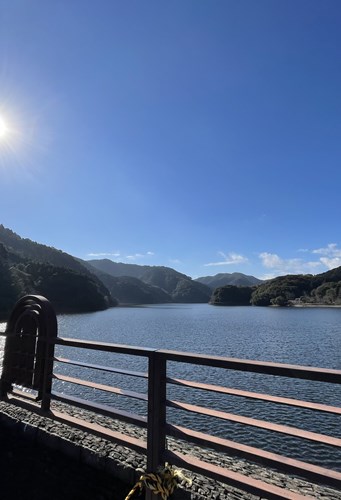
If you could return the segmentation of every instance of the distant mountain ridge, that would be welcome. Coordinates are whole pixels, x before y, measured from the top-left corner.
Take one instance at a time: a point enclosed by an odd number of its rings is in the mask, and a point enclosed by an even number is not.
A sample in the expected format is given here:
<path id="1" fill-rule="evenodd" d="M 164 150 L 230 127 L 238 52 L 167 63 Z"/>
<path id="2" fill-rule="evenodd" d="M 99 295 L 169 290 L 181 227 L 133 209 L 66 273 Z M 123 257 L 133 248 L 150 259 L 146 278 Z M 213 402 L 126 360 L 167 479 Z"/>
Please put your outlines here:
<path id="1" fill-rule="evenodd" d="M 88 270 L 92 272 L 103 282 L 110 292 L 112 296 L 118 300 L 120 304 L 146 304 L 165 303 L 172 302 L 170 295 L 166 292 L 157 287 L 147 284 L 132 276 L 113 276 L 100 270 L 93 266 L 87 261 L 81 261 Z"/>
<path id="2" fill-rule="evenodd" d="M 92 259 L 90 260 L 84 261 L 99 270 L 110 275 L 115 277 L 126 276 L 130 276 L 136 278 L 140 278 L 140 276 L 144 271 L 147 267 L 148 268 L 152 266 L 146 266 L 134 264 L 130 264 L 115 262 L 109 259 Z"/>
<path id="3" fill-rule="evenodd" d="M 0 224 L 0 317 L 7 315 L 16 301 L 24 294 L 35 293 L 44 295 L 50 299 L 58 312 L 81 312 L 101 310 L 120 304 L 185 303 L 209 303 L 219 305 L 245 305 L 249 303 L 259 306 L 275 305 L 279 306 L 292 305 L 341 305 L 341 267 L 316 275 L 287 275 L 263 282 L 257 278 L 240 273 L 221 273 L 214 276 L 206 276 L 194 280 L 190 277 L 171 268 L 163 266 L 147 266 L 114 262 L 108 259 L 84 261 L 54 248 L 23 238 Z"/>
<path id="4" fill-rule="evenodd" d="M 197 302 L 208 303 L 211 293 L 210 288 L 194 281 L 189 277 L 170 268 L 157 266 L 141 266 L 133 264 L 117 263 L 107 260 L 90 262 L 76 258 L 60 250 L 33 241 L 22 237 L 0 224 L 0 315 L 5 316 L 21 296 L 28 293 L 35 293 L 44 295 L 51 300 L 57 312 L 80 312 L 100 310 L 120 304 L 148 304 L 174 302 Z"/>
<path id="5" fill-rule="evenodd" d="M 263 281 L 253 276 L 242 274 L 244 273 L 235 272 L 233 273 L 220 273 L 213 276 L 208 276 L 200 277 L 195 280 L 208 286 L 213 290 L 219 287 L 228 285 L 241 286 L 249 286 L 260 285 Z"/>
<path id="6" fill-rule="evenodd" d="M 168 267 L 162 266 L 146 266 L 133 264 L 117 263 L 107 259 L 93 260 L 86 261 L 87 264 L 93 266 L 99 271 L 110 275 L 115 278 L 128 277 L 137 279 L 147 285 L 152 286 L 156 289 L 161 289 L 167 296 L 169 302 L 184 303 L 206 303 L 209 301 L 211 294 L 210 288 L 193 280 L 188 276 Z"/>

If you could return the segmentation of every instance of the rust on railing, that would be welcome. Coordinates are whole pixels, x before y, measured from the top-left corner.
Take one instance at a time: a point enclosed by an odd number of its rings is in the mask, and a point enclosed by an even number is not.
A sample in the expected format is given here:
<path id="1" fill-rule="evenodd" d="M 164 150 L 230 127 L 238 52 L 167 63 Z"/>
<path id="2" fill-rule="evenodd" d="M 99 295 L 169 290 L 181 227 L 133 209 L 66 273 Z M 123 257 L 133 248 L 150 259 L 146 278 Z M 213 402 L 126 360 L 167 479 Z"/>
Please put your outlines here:
<path id="1" fill-rule="evenodd" d="M 341 488 L 341 473 L 337 471 L 201 432 L 167 422 L 167 407 L 233 422 L 244 425 L 337 447 L 341 447 L 341 439 L 327 435 L 300 429 L 290 425 L 284 425 L 192 404 L 167 398 L 167 386 L 173 386 L 273 403 L 316 412 L 340 415 L 341 408 L 325 404 L 243 390 L 171 377 L 167 373 L 168 361 L 283 377 L 341 384 L 341 370 L 336 370 L 238 359 L 124 345 L 58 337 L 56 317 L 50 304 L 44 297 L 26 296 L 18 302 L 11 315 L 7 326 L 3 370 L 1 378 L 1 396 L 19 405 L 18 393 L 25 396 L 29 404 L 33 394 L 21 393 L 17 386 L 22 386 L 33 391 L 35 401 L 40 403 L 42 412 L 50 417 L 135 450 L 147 456 L 147 471 L 153 472 L 166 461 L 231 485 L 256 495 L 275 500 L 284 499 L 290 500 L 309 499 L 307 497 L 227 469 L 190 456 L 167 450 L 167 440 L 169 436 L 269 467 L 288 474 L 294 474 L 313 482 L 326 484 L 335 488 Z M 147 372 L 137 371 L 86 362 L 54 355 L 55 346 L 134 356 L 145 358 L 148 364 Z M 137 439 L 50 408 L 50 400 L 58 401 L 145 428 L 147 432 L 147 440 Z M 146 416 L 56 391 L 53 386 L 56 381 L 146 402 Z M 147 380 L 147 392 L 143 393 L 59 373 L 55 368 L 64 365 Z"/>

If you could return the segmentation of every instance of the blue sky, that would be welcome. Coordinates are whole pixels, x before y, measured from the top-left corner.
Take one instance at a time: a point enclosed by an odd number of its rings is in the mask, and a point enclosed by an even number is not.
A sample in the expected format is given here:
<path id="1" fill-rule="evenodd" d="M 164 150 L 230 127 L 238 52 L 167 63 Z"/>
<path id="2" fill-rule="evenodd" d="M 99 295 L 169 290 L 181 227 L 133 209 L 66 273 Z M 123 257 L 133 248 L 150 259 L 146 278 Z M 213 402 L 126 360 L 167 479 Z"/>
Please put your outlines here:
<path id="1" fill-rule="evenodd" d="M 262 278 L 290 273 L 318 273 L 341 265 L 340 208 L 341 166 L 341 2 L 337 0 L 119 0 L 58 0 L 0 0 L 0 222 L 22 236 L 55 247 L 82 258 L 110 258 L 115 261 L 170 266 L 193 277 L 239 271 Z"/>

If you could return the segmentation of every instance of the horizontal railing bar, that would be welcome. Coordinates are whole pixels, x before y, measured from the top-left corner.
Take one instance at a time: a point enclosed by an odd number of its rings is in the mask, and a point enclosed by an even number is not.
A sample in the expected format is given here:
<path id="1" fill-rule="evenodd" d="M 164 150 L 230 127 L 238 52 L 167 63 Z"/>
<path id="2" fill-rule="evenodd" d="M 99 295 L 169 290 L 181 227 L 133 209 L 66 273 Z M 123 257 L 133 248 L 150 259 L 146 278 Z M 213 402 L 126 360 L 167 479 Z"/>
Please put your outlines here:
<path id="1" fill-rule="evenodd" d="M 290 398 L 281 397 L 265 394 L 252 392 L 208 384 L 199 383 L 181 379 L 167 378 L 167 382 L 171 384 L 186 387 L 230 395 L 254 399 L 297 407 L 336 414 L 341 414 L 341 407 L 337 407 Z"/>
<path id="2" fill-rule="evenodd" d="M 148 357 L 152 355 L 156 350 L 148 348 L 118 344 L 109 343 L 77 339 L 71 338 L 66 338 L 58 337 L 50 340 L 53 344 L 59 345 L 82 348 L 84 349 L 97 350 L 105 352 L 119 353 L 123 354 Z"/>
<path id="3" fill-rule="evenodd" d="M 341 439 L 334 437 L 305 430 L 294 427 L 282 425 L 229 413 L 216 410 L 207 409 L 202 407 L 181 402 L 168 400 L 166 402 L 167 406 L 212 417 L 214 417 L 242 424 L 264 429 L 270 431 L 281 433 L 295 437 L 309 440 L 337 447 L 341 447 Z"/>
<path id="4" fill-rule="evenodd" d="M 270 452 L 246 445 L 189 429 L 171 424 L 167 424 L 167 434 L 176 438 L 192 442 L 199 445 L 212 448 L 225 453 L 252 461 L 260 464 L 269 466 L 291 474 L 297 474 L 309 480 L 317 481 L 330 486 L 340 488 L 341 486 L 341 473 L 336 471 L 325 468 Z"/>
<path id="5" fill-rule="evenodd" d="M 53 373 L 52 377 L 57 380 L 92 388 L 111 393 L 124 396 L 146 401 L 148 400 L 148 396 L 145 394 L 139 393 L 110 386 L 89 381 L 84 380 L 68 376 Z"/>
<path id="6" fill-rule="evenodd" d="M 341 383 L 341 370 L 293 365 L 233 358 L 228 358 L 216 356 L 208 356 L 200 354 L 168 350 L 162 350 L 125 345 L 68 338 L 57 337 L 51 341 L 59 345 L 111 352 L 150 357 L 154 352 L 159 356 L 166 358 L 167 360 L 229 369 L 282 376 L 334 383 Z"/>
<path id="7" fill-rule="evenodd" d="M 12 393 L 15 395 L 19 396 L 30 401 L 38 401 L 38 395 L 30 392 L 24 391 L 20 389 L 17 387 L 13 387 L 12 389 Z M 35 389 L 31 389 L 34 390 L 36 393 L 36 390 Z"/>
<path id="8" fill-rule="evenodd" d="M 299 494 L 291 491 L 230 470 L 222 468 L 207 462 L 202 461 L 189 455 L 184 455 L 178 452 L 166 450 L 164 454 L 165 460 L 173 465 L 178 466 L 202 475 L 222 482 L 262 498 L 270 500 L 313 500 L 313 497 Z"/>
<path id="9" fill-rule="evenodd" d="M 137 377 L 144 378 L 148 378 L 147 373 L 143 372 L 132 371 L 118 368 L 113 368 L 103 365 L 99 365 L 83 362 L 68 359 L 59 357 L 54 357 L 54 361 L 61 363 L 72 365 L 104 371 L 112 373 L 116 373 L 121 374 Z"/>
<path id="10" fill-rule="evenodd" d="M 76 406 L 86 410 L 90 411 L 114 418 L 119 419 L 126 422 L 131 423 L 140 427 L 147 427 L 147 421 L 146 417 L 145 417 L 125 411 L 109 407 L 109 406 L 87 401 L 87 400 L 72 396 L 68 396 L 54 391 L 51 393 L 52 399 L 66 403 L 70 405 Z"/>
<path id="11" fill-rule="evenodd" d="M 131 448 L 137 451 L 137 452 L 145 454 L 147 447 L 147 443 L 141 440 L 104 427 L 98 424 L 88 422 L 59 411 L 51 410 L 50 413 L 53 418 L 58 421 L 69 424 L 77 428 L 86 432 L 89 432 L 103 438 L 114 442 L 120 445 Z"/>
<path id="12" fill-rule="evenodd" d="M 156 354 L 170 361 L 202 365 L 221 368 L 265 374 L 283 376 L 288 377 L 341 384 L 341 370 L 302 366 L 259 361 L 248 360 L 233 358 L 228 358 L 216 356 L 210 356 L 186 352 L 167 350 L 158 350 Z"/>
<path id="13" fill-rule="evenodd" d="M 7 394 L 7 398 L 9 402 L 27 410 L 32 411 L 32 410 L 38 413 L 38 414 L 42 414 L 39 402 L 32 399 L 23 398 L 20 394 L 17 394 L 13 392 Z"/>

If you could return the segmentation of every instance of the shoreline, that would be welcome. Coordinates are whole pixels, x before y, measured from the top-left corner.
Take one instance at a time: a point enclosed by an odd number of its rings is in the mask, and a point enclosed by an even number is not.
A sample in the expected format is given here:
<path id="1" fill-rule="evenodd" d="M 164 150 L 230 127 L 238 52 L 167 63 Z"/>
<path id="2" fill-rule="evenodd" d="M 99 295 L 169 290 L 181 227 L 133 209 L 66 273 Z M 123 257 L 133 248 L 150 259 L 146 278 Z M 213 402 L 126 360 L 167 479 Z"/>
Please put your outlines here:
<path id="1" fill-rule="evenodd" d="M 287 307 L 306 308 L 341 308 L 341 304 L 321 304 L 297 303 L 293 303 L 295 304 L 291 304 Z M 271 306 L 274 307 L 279 307 L 277 306 Z"/>

